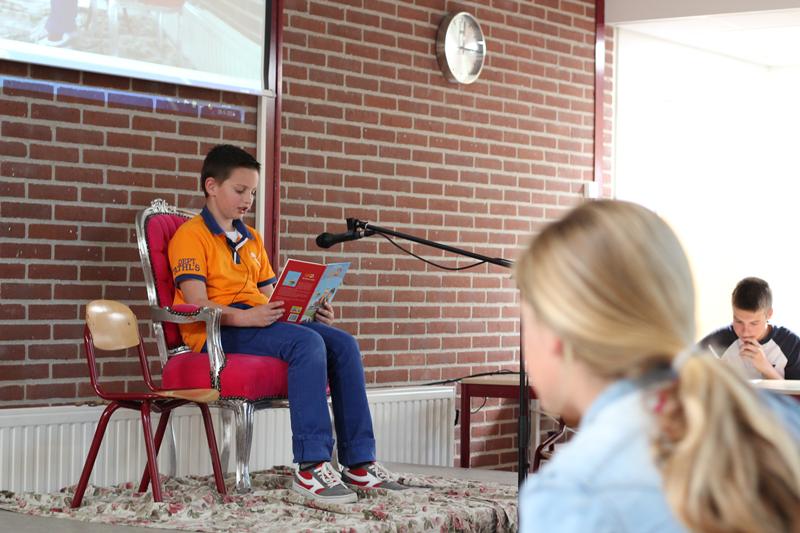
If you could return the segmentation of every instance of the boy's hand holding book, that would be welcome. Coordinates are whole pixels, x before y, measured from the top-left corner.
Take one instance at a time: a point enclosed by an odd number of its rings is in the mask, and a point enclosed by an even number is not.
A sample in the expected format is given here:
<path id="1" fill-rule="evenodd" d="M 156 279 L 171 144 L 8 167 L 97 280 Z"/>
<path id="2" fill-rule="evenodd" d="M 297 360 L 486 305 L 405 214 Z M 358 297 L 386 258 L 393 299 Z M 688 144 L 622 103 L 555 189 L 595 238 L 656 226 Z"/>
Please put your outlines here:
<path id="1" fill-rule="evenodd" d="M 334 314 L 334 310 L 330 302 L 326 300 L 321 302 L 319 309 L 318 307 L 315 314 L 315 320 L 323 323 L 330 326 L 332 325 L 335 318 Z"/>
<path id="2" fill-rule="evenodd" d="M 238 314 L 237 327 L 266 327 L 279 320 L 284 313 L 283 301 L 271 301 L 266 304 L 257 306 L 243 310 Z"/>

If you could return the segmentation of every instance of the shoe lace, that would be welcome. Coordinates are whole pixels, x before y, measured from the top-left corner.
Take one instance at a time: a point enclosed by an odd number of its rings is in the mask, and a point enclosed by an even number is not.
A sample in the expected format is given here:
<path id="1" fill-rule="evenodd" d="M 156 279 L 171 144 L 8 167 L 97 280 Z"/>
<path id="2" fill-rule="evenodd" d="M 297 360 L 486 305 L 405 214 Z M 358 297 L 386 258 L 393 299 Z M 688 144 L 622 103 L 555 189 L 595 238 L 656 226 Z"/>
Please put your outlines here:
<path id="1" fill-rule="evenodd" d="M 340 479 L 335 472 L 329 462 L 325 462 L 322 467 L 316 469 L 318 474 L 321 479 L 326 485 L 331 486 L 341 483 Z"/>
<path id="2" fill-rule="evenodd" d="M 388 471 L 380 464 L 375 462 L 371 465 L 373 473 L 381 480 L 388 481 L 392 479 Z"/>

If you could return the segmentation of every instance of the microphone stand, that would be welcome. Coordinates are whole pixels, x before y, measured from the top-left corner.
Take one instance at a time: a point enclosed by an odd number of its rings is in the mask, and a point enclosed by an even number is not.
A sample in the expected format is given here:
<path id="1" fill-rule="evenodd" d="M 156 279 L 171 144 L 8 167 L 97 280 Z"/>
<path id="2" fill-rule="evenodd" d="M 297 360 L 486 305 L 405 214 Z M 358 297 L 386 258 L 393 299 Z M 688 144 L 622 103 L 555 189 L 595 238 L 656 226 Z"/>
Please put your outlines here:
<path id="1" fill-rule="evenodd" d="M 348 231 L 354 231 L 362 237 L 377 234 L 397 237 L 424 245 L 506 268 L 510 268 L 514 265 L 512 261 L 502 258 L 493 258 L 412 235 L 399 232 L 371 224 L 367 222 L 352 218 L 347 218 Z M 523 353 L 522 323 L 520 322 L 519 396 L 518 453 L 518 483 L 521 487 L 527 475 L 528 469 L 528 451 L 529 437 L 528 412 L 529 398 Z"/>

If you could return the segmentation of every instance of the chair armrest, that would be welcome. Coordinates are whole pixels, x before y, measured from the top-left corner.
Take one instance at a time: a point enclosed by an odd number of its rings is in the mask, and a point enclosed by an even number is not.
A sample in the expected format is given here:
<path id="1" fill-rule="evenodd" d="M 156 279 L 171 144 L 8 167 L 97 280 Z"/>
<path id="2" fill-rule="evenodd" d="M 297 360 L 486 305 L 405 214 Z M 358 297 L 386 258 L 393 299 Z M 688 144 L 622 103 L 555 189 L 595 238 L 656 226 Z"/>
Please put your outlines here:
<path id="1" fill-rule="evenodd" d="M 202 307 L 185 304 L 176 308 L 151 306 L 151 319 L 155 322 L 168 322 L 180 324 L 185 324 L 197 322 L 205 322 L 207 337 L 206 345 L 209 358 L 212 388 L 220 390 L 219 374 L 225 365 L 225 355 L 222 349 L 220 332 L 222 309 L 210 307 Z"/>

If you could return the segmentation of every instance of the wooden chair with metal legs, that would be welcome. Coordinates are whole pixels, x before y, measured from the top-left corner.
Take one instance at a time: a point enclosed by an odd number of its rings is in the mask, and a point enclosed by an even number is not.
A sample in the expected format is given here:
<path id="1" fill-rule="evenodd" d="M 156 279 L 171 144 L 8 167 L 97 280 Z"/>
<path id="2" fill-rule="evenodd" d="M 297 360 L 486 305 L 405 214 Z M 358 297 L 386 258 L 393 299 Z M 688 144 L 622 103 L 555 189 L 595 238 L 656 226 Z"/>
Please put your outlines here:
<path id="1" fill-rule="evenodd" d="M 200 408 L 204 423 L 217 490 L 221 495 L 226 493 L 213 427 L 207 403 L 218 399 L 220 393 L 212 388 L 176 389 L 161 389 L 152 382 L 146 354 L 139 334 L 137 320 L 130 308 L 118 302 L 107 300 L 97 300 L 87 304 L 84 343 L 91 384 L 99 397 L 110 402 L 102 414 L 91 445 L 82 473 L 71 502 L 73 509 L 80 506 L 110 418 L 118 408 L 134 409 L 140 412 L 147 457 L 147 463 L 138 492 L 144 492 L 148 485 L 152 486 L 153 501 L 163 501 L 157 465 L 157 455 L 172 409 L 191 402 Z M 95 350 L 112 351 L 124 350 L 137 347 L 144 384 L 148 387 L 148 392 L 108 392 L 103 390 L 98 381 Z M 155 440 L 153 438 L 150 414 L 154 411 L 161 414 Z"/>
<path id="2" fill-rule="evenodd" d="M 537 472 L 544 460 L 549 460 L 554 453 L 556 443 L 567 435 L 568 429 L 563 419 L 559 419 L 557 428 L 548 432 L 547 436 L 543 439 L 541 443 L 536 447 L 532 464 L 531 472 Z"/>

